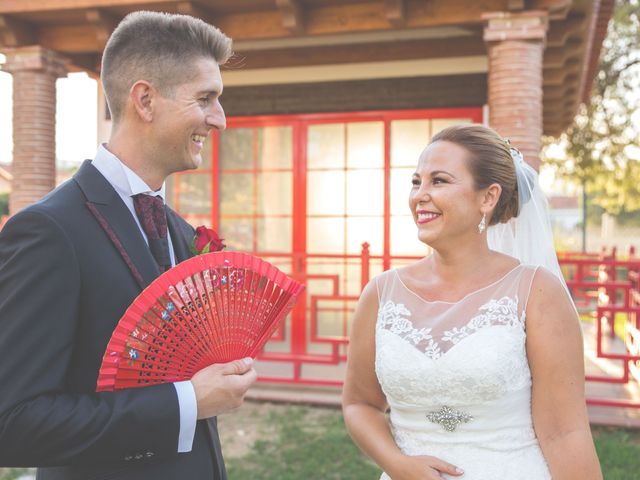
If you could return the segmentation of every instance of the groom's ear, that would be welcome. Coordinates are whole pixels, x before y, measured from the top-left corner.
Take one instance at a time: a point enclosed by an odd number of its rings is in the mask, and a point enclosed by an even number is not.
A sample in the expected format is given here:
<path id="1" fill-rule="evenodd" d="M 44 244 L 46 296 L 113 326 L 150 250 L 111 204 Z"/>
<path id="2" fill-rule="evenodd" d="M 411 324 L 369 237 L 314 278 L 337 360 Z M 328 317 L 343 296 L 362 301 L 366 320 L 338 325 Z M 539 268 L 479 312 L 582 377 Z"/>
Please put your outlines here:
<path id="1" fill-rule="evenodd" d="M 155 97 L 157 94 L 157 90 L 148 82 L 144 80 L 139 80 L 134 83 L 129 92 L 129 98 L 139 118 L 144 122 L 151 122 L 153 119 L 153 113 Z"/>

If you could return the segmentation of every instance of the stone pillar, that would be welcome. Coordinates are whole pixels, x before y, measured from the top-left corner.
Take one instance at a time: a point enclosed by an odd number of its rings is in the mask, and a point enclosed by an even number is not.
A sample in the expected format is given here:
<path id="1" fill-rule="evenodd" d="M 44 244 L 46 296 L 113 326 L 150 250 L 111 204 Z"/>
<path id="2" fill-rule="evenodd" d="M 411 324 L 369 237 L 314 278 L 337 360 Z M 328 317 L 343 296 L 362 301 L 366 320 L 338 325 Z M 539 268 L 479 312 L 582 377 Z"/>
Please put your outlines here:
<path id="1" fill-rule="evenodd" d="M 535 168 L 539 170 L 543 114 L 542 65 L 548 21 L 547 11 L 526 11 L 517 13 L 498 12 L 484 14 L 483 19 L 487 21 L 484 33 L 484 39 L 488 45 L 489 63 L 488 82 L 489 124 L 522 152 L 526 161 Z"/>
<path id="2" fill-rule="evenodd" d="M 10 215 L 15 213 L 26 206 L 35 202 L 55 187 L 55 168 L 56 150 L 55 145 L 56 79 L 66 75 L 66 61 L 57 53 L 38 46 L 31 46 L 12 49 L 5 52 L 6 62 L 1 68 L 13 75 L 13 138 L 12 189 L 10 197 Z"/>

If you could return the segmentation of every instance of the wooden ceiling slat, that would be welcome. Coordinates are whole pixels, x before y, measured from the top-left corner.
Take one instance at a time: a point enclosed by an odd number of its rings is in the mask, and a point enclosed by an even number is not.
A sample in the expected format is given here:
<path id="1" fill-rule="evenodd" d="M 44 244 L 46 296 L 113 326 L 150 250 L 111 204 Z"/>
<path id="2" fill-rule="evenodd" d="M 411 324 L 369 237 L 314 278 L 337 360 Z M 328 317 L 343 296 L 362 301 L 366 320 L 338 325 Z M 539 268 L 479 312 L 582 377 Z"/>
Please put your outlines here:
<path id="1" fill-rule="evenodd" d="M 0 13 L 23 13 L 49 11 L 70 10 L 98 8 L 117 7 L 123 6 L 138 9 L 148 5 L 174 4 L 176 0 L 27 0 L 0 0 Z"/>
<path id="2" fill-rule="evenodd" d="M 406 7 L 405 0 L 384 0 L 385 7 L 387 20 L 388 20 L 390 24 L 397 28 L 404 26 L 406 21 Z"/>
<path id="3" fill-rule="evenodd" d="M 5 15 L 0 15 L 0 38 L 2 43 L 8 47 L 17 47 L 36 43 L 36 35 L 35 37 L 36 28 L 32 25 L 13 18 L 9 18 Z"/>
<path id="4" fill-rule="evenodd" d="M 510 11 L 521 11 L 525 9 L 526 7 L 526 0 L 508 0 L 507 5 L 507 10 Z"/>
<path id="5" fill-rule="evenodd" d="M 192 1 L 179 1 L 176 5 L 176 13 L 193 16 L 201 19 L 211 24 L 215 24 L 216 20 L 212 12 L 205 8 L 200 4 L 196 4 Z"/>
<path id="6" fill-rule="evenodd" d="M 97 42 L 102 45 L 105 45 L 110 35 L 117 25 L 118 20 L 105 12 L 98 9 L 91 9 L 86 11 L 85 15 L 88 23 L 93 26 Z"/>
<path id="7" fill-rule="evenodd" d="M 280 11 L 282 16 L 282 26 L 288 31 L 293 34 L 300 34 L 304 32 L 304 12 L 302 6 L 298 0 L 276 0 L 276 5 Z"/>

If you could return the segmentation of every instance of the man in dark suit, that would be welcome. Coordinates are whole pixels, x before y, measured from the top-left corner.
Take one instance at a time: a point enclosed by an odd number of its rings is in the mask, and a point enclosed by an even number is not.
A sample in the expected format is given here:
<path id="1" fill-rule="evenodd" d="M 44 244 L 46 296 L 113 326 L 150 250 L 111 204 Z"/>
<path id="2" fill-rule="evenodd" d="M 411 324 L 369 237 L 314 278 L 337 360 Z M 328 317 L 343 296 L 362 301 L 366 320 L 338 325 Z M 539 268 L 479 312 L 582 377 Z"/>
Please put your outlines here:
<path id="1" fill-rule="evenodd" d="M 240 406 L 246 391 L 256 378 L 250 358 L 201 369 L 190 381 L 95 394 L 97 376 L 107 342 L 124 311 L 146 285 L 164 269 L 189 257 L 189 244 L 195 231 L 172 210 L 166 208 L 166 226 L 157 228 L 168 232 L 164 250 L 158 255 L 144 218 L 138 219 L 138 199 L 162 206 L 165 177 L 176 171 L 196 168 L 200 164 L 202 144 L 212 129 L 225 129 L 225 115 L 219 102 L 222 86 L 219 66 L 231 55 L 230 40 L 214 27 L 191 17 L 138 11 L 126 17 L 115 30 L 104 51 L 101 76 L 114 123 L 108 144 L 100 146 L 94 160 L 85 162 L 74 177 L 41 200 L 12 217 L 0 234 L 0 466 L 39 466 L 39 480 L 142 479 L 226 479 L 214 416 Z"/>

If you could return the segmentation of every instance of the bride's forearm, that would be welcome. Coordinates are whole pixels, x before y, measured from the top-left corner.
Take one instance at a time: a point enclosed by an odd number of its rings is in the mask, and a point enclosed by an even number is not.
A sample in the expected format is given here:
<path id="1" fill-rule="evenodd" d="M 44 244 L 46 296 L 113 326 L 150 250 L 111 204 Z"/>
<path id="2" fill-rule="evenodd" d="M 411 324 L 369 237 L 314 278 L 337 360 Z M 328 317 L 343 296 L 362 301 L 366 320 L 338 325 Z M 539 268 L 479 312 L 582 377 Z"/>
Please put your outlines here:
<path id="1" fill-rule="evenodd" d="M 380 466 L 387 474 L 391 471 L 398 458 L 403 455 L 394 440 L 385 414 L 374 407 L 364 404 L 352 404 L 344 406 L 343 411 L 345 423 L 352 438 L 362 451 Z"/>
<path id="2" fill-rule="evenodd" d="M 587 431 L 581 429 L 571 431 L 557 437 L 544 440 L 540 438 L 540 443 L 554 480 L 572 480 L 576 479 L 587 480 L 602 480 L 603 477 L 591 436 Z"/>

